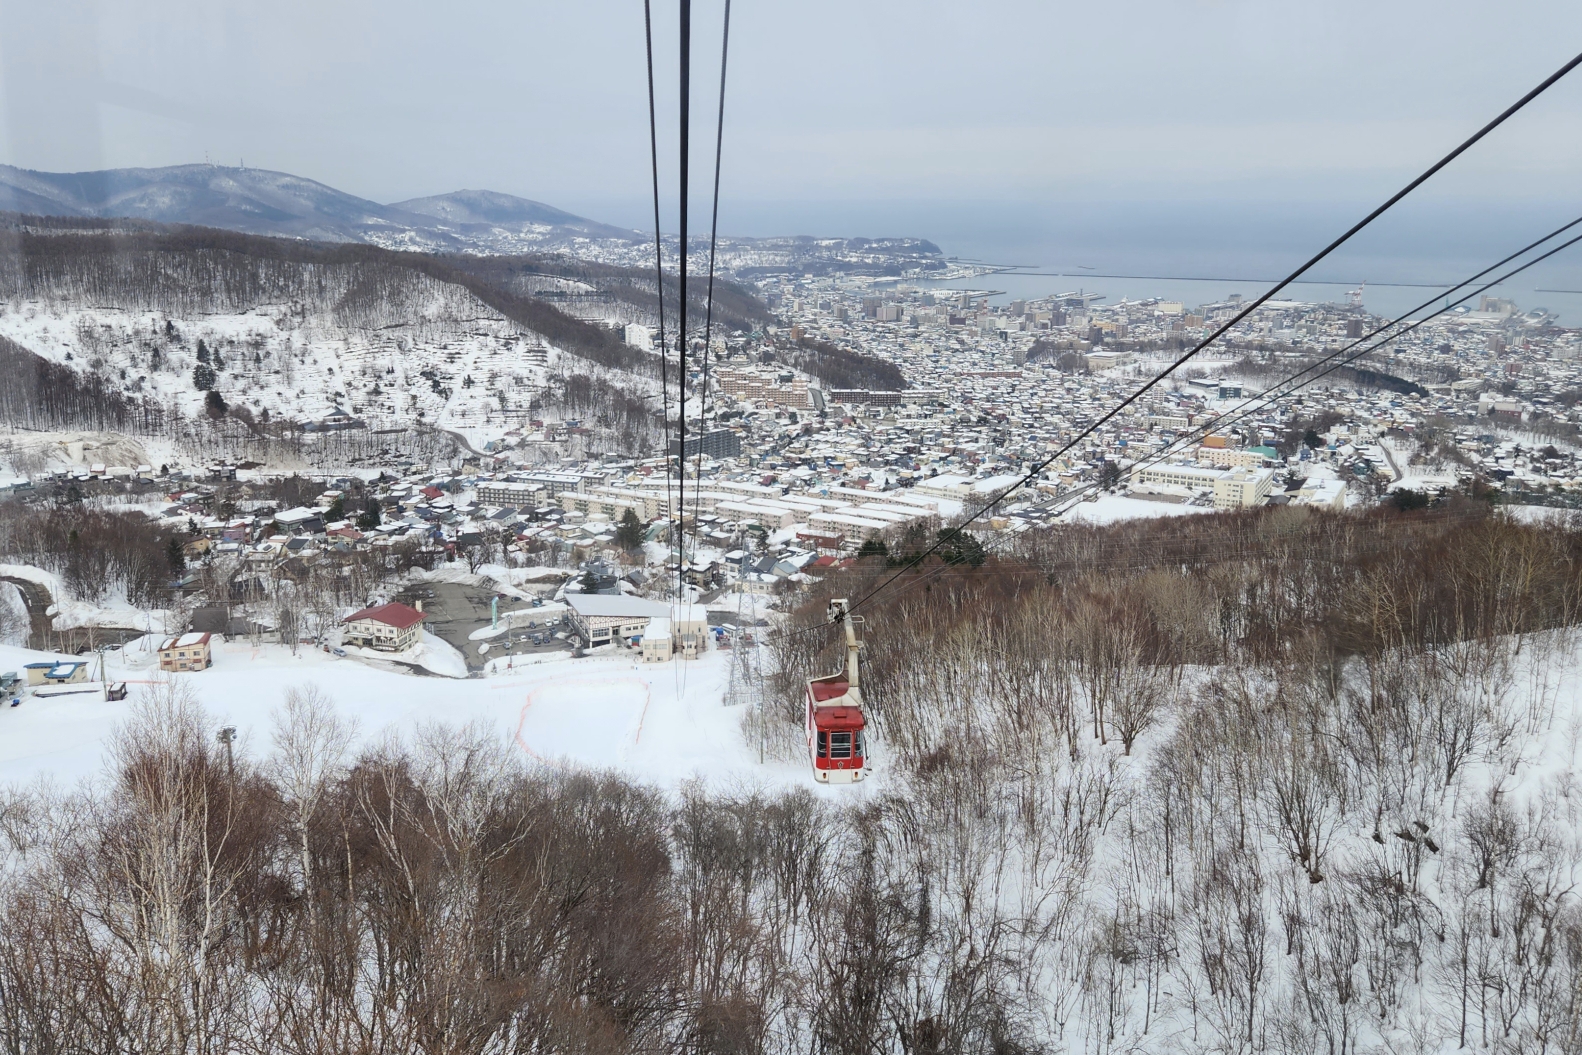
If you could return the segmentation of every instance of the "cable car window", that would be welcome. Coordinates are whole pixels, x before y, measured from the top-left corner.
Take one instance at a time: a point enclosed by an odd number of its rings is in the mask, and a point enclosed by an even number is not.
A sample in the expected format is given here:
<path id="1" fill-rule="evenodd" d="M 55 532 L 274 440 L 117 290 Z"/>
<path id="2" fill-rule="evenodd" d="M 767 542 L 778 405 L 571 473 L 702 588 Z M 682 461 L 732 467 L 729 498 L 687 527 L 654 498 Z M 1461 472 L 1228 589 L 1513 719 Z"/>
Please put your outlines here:
<path id="1" fill-rule="evenodd" d="M 863 734 L 862 732 L 856 732 L 853 737 L 853 754 L 857 757 L 864 757 L 866 753 Z"/>
<path id="2" fill-rule="evenodd" d="M 828 757 L 828 747 L 827 742 L 828 734 L 824 731 L 817 732 L 817 756 L 821 758 Z"/>
<path id="3" fill-rule="evenodd" d="M 830 758 L 850 758 L 852 754 L 852 732 L 835 732 L 830 735 Z"/>

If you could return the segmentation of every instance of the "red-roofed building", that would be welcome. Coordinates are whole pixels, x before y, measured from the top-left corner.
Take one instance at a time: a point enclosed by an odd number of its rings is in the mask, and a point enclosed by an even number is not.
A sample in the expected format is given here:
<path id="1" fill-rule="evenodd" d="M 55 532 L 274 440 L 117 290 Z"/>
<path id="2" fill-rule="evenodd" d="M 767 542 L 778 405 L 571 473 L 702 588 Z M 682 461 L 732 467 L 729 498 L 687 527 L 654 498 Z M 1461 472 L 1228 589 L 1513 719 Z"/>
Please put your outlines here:
<path id="1" fill-rule="evenodd" d="M 393 602 L 355 612 L 344 619 L 343 643 L 387 651 L 403 651 L 415 644 L 420 636 L 424 613 L 401 603 Z"/>

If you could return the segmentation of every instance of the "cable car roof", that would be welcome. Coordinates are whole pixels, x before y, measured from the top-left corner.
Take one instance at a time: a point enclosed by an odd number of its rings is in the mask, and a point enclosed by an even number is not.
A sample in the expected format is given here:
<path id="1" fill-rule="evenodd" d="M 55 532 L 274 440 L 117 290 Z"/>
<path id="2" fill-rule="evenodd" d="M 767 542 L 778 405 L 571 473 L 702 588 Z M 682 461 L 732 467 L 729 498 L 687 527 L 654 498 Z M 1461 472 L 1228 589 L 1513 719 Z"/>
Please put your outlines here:
<path id="1" fill-rule="evenodd" d="M 813 679 L 809 681 L 809 689 L 815 703 L 820 703 L 838 698 L 846 695 L 849 690 L 849 682 L 844 675 L 834 675 L 823 678 Z"/>
<path id="2" fill-rule="evenodd" d="M 823 731 L 861 731 L 865 726 L 865 718 L 860 708 L 853 706 L 831 706 L 814 708 L 814 721 L 817 728 Z"/>

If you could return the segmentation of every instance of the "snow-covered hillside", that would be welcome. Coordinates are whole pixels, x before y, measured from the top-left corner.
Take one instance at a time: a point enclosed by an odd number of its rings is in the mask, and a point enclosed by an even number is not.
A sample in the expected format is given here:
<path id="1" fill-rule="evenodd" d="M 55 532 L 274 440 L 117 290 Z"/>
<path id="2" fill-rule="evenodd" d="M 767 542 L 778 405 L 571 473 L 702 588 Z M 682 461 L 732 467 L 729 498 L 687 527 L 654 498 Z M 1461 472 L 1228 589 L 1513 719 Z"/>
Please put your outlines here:
<path id="1" fill-rule="evenodd" d="M 228 401 L 287 420 L 316 421 L 339 409 L 381 428 L 416 424 L 479 429 L 502 422 L 504 409 L 524 409 L 545 386 L 548 368 L 561 358 L 540 336 L 512 323 L 460 288 L 420 277 L 403 309 L 382 325 L 360 324 L 333 310 L 297 303 L 261 304 L 244 311 L 177 314 L 156 311 L 29 301 L 0 307 L 0 334 L 50 360 L 118 378 L 128 394 L 148 394 L 192 417 L 201 414 L 205 397 L 194 375 L 203 364 L 215 371 L 210 385 Z"/>
<path id="2" fill-rule="evenodd" d="M 658 392 L 650 355 L 627 347 L 613 330 L 563 312 L 512 271 L 472 273 L 438 260 L 365 247 L 324 247 L 211 232 L 163 232 L 114 241 L 77 234 L 27 237 L 21 256 L 0 259 L 0 351 L 14 367 L 4 396 L 16 421 L 34 430 L 118 426 L 146 436 L 206 442 L 191 426 L 231 409 L 232 431 L 263 443 L 278 438 L 284 427 L 450 430 L 478 448 L 533 419 L 585 421 L 592 449 L 647 450 L 658 435 L 645 401 Z M 80 389 L 38 414 L 38 384 L 57 394 L 74 387 L 66 370 L 81 375 Z M 124 402 L 113 415 L 98 412 Z"/>

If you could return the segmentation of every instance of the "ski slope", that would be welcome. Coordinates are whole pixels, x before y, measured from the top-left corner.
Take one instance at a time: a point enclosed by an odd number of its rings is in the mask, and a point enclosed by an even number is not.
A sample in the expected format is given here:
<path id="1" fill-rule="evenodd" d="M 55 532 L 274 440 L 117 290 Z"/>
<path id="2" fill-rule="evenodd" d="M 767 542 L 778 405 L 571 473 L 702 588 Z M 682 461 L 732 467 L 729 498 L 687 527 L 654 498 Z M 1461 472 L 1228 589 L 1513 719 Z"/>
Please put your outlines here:
<path id="1" fill-rule="evenodd" d="M 315 684 L 357 728 L 359 742 L 369 746 L 391 733 L 404 737 L 423 723 L 464 724 L 479 721 L 496 729 L 532 762 L 614 769 L 639 780 L 670 787 L 697 778 L 712 786 L 809 787 L 822 796 L 864 796 L 879 780 L 839 789 L 815 784 L 805 766 L 771 760 L 760 765 L 756 746 L 744 743 L 741 727 L 747 705 L 724 706 L 730 655 L 714 651 L 688 663 L 642 664 L 629 653 L 523 665 L 482 678 L 459 679 L 424 676 L 352 657 L 340 658 L 306 648 L 294 657 L 287 646 L 218 642 L 208 671 L 162 676 L 185 678 L 216 725 L 235 725 L 242 751 L 257 758 L 271 751 L 273 716 L 287 688 Z M 131 645 L 124 656 L 106 653 L 110 681 L 127 680 L 132 696 L 125 702 L 106 702 L 98 692 L 47 698 L 26 695 L 19 707 L 0 706 L 0 786 L 44 778 L 67 785 L 101 775 L 108 738 L 141 692 L 159 676 L 153 654 Z M 0 671 L 23 672 L 24 664 L 67 657 L 0 645 Z"/>

